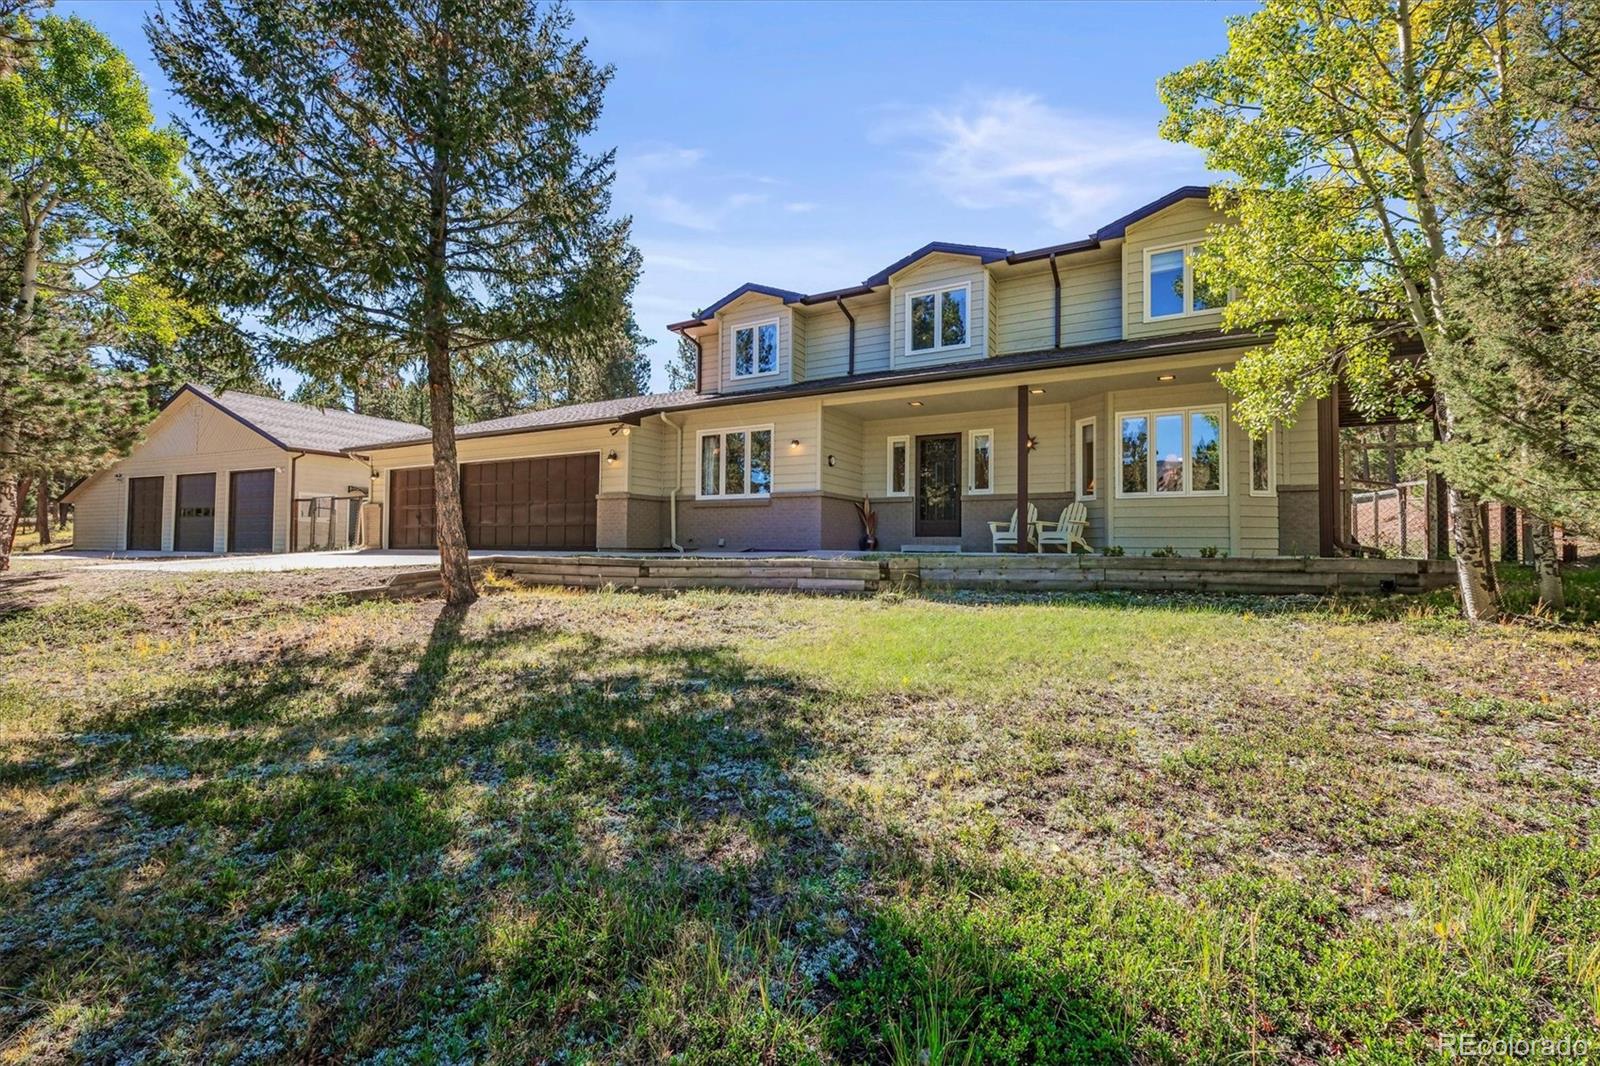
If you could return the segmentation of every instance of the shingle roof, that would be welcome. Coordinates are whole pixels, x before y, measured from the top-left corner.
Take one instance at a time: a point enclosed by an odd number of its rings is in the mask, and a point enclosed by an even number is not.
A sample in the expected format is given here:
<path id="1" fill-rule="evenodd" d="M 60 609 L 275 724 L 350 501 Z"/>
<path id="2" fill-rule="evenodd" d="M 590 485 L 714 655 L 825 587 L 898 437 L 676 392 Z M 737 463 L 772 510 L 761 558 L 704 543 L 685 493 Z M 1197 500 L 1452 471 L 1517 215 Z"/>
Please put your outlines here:
<path id="1" fill-rule="evenodd" d="M 1150 202 L 1098 229 L 1087 238 L 1015 253 L 1003 248 L 934 241 L 903 257 L 864 280 L 861 284 L 810 294 L 805 294 L 750 282 L 745 283 L 691 318 L 668 325 L 669 330 L 678 331 L 706 324 L 720 309 L 747 293 L 754 292 L 774 297 L 787 304 L 800 303 L 810 305 L 844 297 L 864 294 L 888 283 L 889 278 L 927 255 L 942 253 L 977 257 L 985 264 L 1002 260 L 1015 264 L 1099 248 L 1103 241 L 1125 237 L 1127 227 L 1183 200 L 1209 197 L 1210 186 L 1182 186 L 1156 200 Z"/>
<path id="2" fill-rule="evenodd" d="M 457 426 L 457 439 L 561 427 L 633 420 L 640 414 L 691 406 L 702 396 L 693 390 L 680 390 L 674 392 L 642 395 L 521 412 L 513 415 Z M 428 441 L 432 437 L 427 429 L 411 426 L 409 436 L 364 441 L 348 446 L 355 451 L 365 447 L 394 446 Z"/>
<path id="3" fill-rule="evenodd" d="M 355 445 L 394 440 L 416 435 L 427 436 L 427 430 L 415 424 L 302 404 L 233 390 L 218 392 L 199 385 L 186 384 L 173 398 L 191 392 L 287 450 L 340 454 Z"/>

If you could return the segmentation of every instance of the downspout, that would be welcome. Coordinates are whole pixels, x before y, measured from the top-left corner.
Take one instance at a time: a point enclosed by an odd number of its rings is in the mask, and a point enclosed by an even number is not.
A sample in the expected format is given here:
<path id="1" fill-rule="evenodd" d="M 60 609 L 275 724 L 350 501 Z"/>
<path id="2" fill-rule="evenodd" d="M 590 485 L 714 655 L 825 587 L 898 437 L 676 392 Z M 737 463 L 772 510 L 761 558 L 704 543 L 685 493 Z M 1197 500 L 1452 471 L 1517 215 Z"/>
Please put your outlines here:
<path id="1" fill-rule="evenodd" d="M 847 319 L 849 324 L 848 355 L 847 376 L 853 376 L 855 372 L 856 354 L 856 320 L 847 309 L 842 296 L 836 298 L 837 307 Z"/>
<path id="2" fill-rule="evenodd" d="M 677 520 L 676 499 L 681 488 L 682 472 L 682 458 L 683 430 L 681 425 L 672 421 L 665 412 L 658 412 L 660 419 L 676 431 L 677 439 L 675 474 L 675 483 L 669 495 L 669 546 L 674 550 L 681 553 L 685 550 L 677 538 Z"/>
<path id="3" fill-rule="evenodd" d="M 1056 253 L 1052 252 L 1049 257 L 1049 262 L 1054 284 L 1054 346 L 1057 350 L 1062 347 L 1061 326 L 1061 284 L 1056 259 Z"/>
<path id="4" fill-rule="evenodd" d="M 289 500 L 287 521 L 288 525 L 288 549 L 291 553 L 297 550 L 298 540 L 296 505 L 297 463 L 306 453 L 302 451 L 291 457 L 289 475 Z M 229 505 L 231 510 L 233 501 L 230 497 Z"/>

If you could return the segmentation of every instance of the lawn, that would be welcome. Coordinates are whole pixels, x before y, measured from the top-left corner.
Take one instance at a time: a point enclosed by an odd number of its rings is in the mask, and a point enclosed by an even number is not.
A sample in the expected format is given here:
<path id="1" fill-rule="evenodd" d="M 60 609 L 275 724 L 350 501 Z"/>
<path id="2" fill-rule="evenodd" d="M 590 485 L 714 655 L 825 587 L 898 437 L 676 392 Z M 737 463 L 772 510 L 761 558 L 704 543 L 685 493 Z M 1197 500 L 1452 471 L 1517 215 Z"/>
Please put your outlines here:
<path id="1" fill-rule="evenodd" d="M 820 598 L 726 594 L 567 593 L 496 586 L 464 616 L 427 602 L 353 604 L 312 595 L 320 576 L 148 577 L 53 589 L 0 621 L 0 1061 L 127 1059 L 632 1062 L 1444 1062 L 1450 1036 L 1600 1041 L 1600 846 L 1592 826 L 1600 776 L 1600 631 L 1520 624 L 1471 632 L 1436 602 L 1343 603 L 1118 596 Z M 1597 598 L 1592 573 L 1573 582 L 1580 613 Z"/>

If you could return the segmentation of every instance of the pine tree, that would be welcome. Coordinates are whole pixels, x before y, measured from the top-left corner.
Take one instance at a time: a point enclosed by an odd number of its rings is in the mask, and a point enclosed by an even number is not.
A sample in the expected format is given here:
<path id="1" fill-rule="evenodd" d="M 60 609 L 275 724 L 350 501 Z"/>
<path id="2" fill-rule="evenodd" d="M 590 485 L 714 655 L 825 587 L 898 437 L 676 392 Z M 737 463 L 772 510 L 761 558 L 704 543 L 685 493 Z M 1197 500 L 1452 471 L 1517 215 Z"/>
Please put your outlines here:
<path id="1" fill-rule="evenodd" d="M 1565 603 L 1551 526 L 1600 535 L 1600 300 L 1593 287 L 1600 274 L 1600 2 L 1580 1 L 1521 10 L 1507 28 L 1523 47 L 1502 46 L 1507 88 L 1500 107 L 1466 117 L 1458 134 L 1464 163 L 1445 197 L 1462 221 L 1450 277 L 1451 310 L 1465 325 L 1465 335 L 1434 364 L 1442 385 L 1457 399 L 1458 434 L 1436 456 L 1445 476 L 1476 493 L 1514 505 L 1528 515 L 1542 602 L 1554 609 Z"/>
<path id="2" fill-rule="evenodd" d="M 698 388 L 699 378 L 699 351 L 694 342 L 680 333 L 677 338 L 677 348 L 673 359 L 667 365 L 668 387 L 673 390 L 688 390 Z"/>
<path id="3" fill-rule="evenodd" d="M 455 437 L 456 368 L 504 345 L 574 331 L 603 330 L 624 319 L 637 262 L 626 221 L 609 218 L 614 155 L 588 153 L 611 71 L 590 61 L 583 43 L 570 38 L 570 13 L 514 0 L 177 0 L 146 24 L 160 64 L 201 120 L 191 135 L 216 189 L 230 248 L 270 282 L 265 323 L 293 336 L 362 335 L 386 344 L 401 361 L 419 352 L 426 367 L 442 579 L 448 603 L 459 606 L 474 599 L 459 491 Z M 312 346 L 295 358 L 305 370 L 339 370 L 318 362 L 338 350 Z"/>

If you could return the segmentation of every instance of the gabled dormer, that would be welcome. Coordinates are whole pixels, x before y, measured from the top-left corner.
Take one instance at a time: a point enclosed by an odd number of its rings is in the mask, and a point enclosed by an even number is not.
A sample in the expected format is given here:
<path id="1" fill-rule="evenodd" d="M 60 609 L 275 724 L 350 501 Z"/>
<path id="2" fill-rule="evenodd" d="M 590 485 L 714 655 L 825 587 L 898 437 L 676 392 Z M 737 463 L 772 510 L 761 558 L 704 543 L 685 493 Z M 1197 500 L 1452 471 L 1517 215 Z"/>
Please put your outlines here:
<path id="1" fill-rule="evenodd" d="M 892 369 L 906 369 L 985 358 L 992 353 L 995 329 L 990 292 L 992 279 L 986 265 L 1004 260 L 1008 253 L 1005 249 L 934 242 L 889 266 L 863 283 L 871 288 L 886 284 L 890 287 L 890 359 Z"/>
<path id="2" fill-rule="evenodd" d="M 1123 238 L 1123 333 L 1127 339 L 1219 328 L 1223 295 L 1205 293 L 1196 283 L 1193 268 L 1195 250 L 1206 238 L 1208 228 L 1224 219 L 1222 215 L 1211 207 L 1204 188 L 1186 187 L 1146 208 L 1119 228 Z"/>

